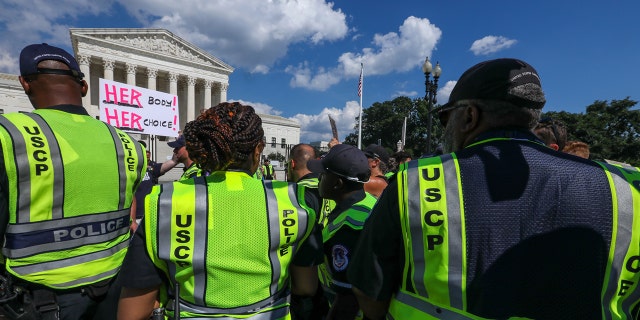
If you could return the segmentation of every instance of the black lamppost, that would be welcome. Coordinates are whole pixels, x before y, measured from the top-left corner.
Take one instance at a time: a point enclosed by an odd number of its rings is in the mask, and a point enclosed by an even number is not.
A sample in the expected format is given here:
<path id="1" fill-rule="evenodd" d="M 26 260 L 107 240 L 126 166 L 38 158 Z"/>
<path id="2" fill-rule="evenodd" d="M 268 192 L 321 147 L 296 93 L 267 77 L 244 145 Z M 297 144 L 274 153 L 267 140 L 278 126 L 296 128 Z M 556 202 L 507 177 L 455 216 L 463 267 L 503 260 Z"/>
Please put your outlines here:
<path id="1" fill-rule="evenodd" d="M 427 103 L 428 116 L 427 117 L 427 142 L 426 153 L 431 155 L 431 146 L 432 124 L 432 110 L 436 103 L 436 93 L 438 86 L 438 80 L 440 76 L 442 71 L 438 62 L 434 68 L 432 68 L 432 65 L 427 56 L 422 67 L 422 69 L 425 75 L 425 83 L 426 91 L 425 100 Z M 430 79 L 430 74 L 433 74 L 433 80 Z"/>

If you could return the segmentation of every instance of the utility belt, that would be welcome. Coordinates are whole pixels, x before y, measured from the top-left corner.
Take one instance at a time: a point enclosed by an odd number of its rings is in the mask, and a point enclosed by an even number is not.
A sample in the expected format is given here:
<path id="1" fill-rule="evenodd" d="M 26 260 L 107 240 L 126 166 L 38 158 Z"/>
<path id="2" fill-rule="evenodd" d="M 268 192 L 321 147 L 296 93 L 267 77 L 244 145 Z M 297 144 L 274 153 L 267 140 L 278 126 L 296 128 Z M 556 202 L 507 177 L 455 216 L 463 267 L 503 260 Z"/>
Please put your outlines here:
<path id="1" fill-rule="evenodd" d="M 0 275 L 0 313 L 9 319 L 16 320 L 59 320 L 59 307 L 57 303 L 56 296 L 64 294 L 75 293 L 87 296 L 93 300 L 98 302 L 103 300 L 106 296 L 111 284 L 114 278 L 105 280 L 86 286 L 68 289 L 54 289 L 44 286 L 23 281 L 5 273 Z"/>

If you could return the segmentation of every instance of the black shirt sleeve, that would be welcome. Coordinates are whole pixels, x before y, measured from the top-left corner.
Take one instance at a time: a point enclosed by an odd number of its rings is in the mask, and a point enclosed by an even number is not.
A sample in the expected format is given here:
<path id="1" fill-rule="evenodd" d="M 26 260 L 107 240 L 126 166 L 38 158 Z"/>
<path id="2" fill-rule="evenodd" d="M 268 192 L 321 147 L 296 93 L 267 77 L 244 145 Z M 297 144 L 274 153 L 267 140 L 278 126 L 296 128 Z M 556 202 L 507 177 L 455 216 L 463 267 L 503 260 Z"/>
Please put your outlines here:
<path id="1" fill-rule="evenodd" d="M 404 259 L 404 250 L 399 217 L 398 196 L 397 190 L 398 184 L 393 178 L 391 183 L 385 190 L 376 204 L 360 235 L 357 247 L 347 271 L 348 280 L 355 287 L 361 290 L 368 296 L 376 300 L 388 300 L 397 290 L 401 275 Z"/>
<path id="2" fill-rule="evenodd" d="M 316 218 L 313 224 L 313 228 L 310 235 L 303 242 L 298 244 L 298 248 L 295 256 L 292 262 L 294 265 L 303 267 L 308 266 L 315 266 L 321 264 L 323 261 L 323 254 L 322 227 L 317 224 L 318 219 Z M 320 213 L 320 202 L 317 196 L 306 187 L 304 195 L 306 205 L 318 214 Z"/>
<path id="3" fill-rule="evenodd" d="M 164 275 L 153 263 L 146 250 L 145 237 L 145 224 L 141 223 L 135 233 L 130 243 L 129 247 L 119 274 L 119 280 L 124 287 L 140 289 L 157 287 L 163 283 Z"/>

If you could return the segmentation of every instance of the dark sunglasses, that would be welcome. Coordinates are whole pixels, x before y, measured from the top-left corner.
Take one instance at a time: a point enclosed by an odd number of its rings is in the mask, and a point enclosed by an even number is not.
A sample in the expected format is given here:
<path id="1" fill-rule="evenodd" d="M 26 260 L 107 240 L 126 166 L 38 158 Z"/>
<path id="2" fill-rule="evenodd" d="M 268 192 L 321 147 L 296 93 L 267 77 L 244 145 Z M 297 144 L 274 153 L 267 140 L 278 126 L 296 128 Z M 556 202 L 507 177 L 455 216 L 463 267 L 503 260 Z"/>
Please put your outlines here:
<path id="1" fill-rule="evenodd" d="M 449 119 L 450 112 L 455 109 L 468 106 L 468 104 L 457 104 L 455 105 L 454 105 L 436 110 L 440 124 L 443 126 L 441 127 L 446 127 L 447 124 Z"/>

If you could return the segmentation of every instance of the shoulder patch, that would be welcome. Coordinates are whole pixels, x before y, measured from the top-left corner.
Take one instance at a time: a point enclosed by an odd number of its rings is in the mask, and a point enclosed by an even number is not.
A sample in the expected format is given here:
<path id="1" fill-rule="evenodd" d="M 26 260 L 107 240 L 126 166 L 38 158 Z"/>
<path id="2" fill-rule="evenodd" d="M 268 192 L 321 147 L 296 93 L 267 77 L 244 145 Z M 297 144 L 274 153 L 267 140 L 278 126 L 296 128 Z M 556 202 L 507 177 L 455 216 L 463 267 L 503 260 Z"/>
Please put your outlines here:
<path id="1" fill-rule="evenodd" d="M 348 264 L 348 249 L 342 245 L 338 244 L 339 245 L 334 245 L 332 248 L 332 262 L 334 270 L 339 271 L 343 271 L 347 268 Z"/>

